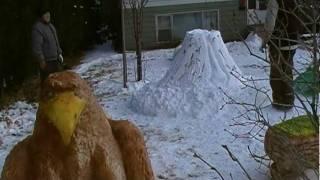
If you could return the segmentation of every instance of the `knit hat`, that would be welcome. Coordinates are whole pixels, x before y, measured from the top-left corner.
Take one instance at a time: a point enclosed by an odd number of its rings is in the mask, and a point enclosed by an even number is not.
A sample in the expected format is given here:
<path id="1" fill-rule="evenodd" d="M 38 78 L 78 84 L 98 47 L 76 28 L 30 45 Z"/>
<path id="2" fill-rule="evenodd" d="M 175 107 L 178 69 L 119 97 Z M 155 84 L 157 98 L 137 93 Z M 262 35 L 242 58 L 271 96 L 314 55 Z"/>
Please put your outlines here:
<path id="1" fill-rule="evenodd" d="M 39 8 L 37 13 L 38 17 L 42 17 L 45 13 L 50 12 L 50 9 L 48 8 Z"/>

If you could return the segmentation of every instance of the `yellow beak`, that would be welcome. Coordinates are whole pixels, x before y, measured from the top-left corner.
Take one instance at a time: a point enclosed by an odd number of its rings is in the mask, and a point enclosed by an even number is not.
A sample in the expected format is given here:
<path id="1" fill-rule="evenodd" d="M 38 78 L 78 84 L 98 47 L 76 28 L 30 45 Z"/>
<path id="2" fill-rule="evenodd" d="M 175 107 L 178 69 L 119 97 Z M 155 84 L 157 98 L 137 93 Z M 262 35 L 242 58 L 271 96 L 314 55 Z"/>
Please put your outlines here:
<path id="1" fill-rule="evenodd" d="M 74 92 L 68 91 L 70 92 L 64 92 L 59 94 L 53 98 L 45 102 L 41 102 L 40 104 L 40 108 L 39 109 L 47 116 L 49 120 L 58 130 L 62 138 L 63 142 L 65 145 L 69 145 L 71 138 L 78 123 L 80 118 L 80 116 L 86 104 L 86 101 L 80 98 L 73 93 Z"/>

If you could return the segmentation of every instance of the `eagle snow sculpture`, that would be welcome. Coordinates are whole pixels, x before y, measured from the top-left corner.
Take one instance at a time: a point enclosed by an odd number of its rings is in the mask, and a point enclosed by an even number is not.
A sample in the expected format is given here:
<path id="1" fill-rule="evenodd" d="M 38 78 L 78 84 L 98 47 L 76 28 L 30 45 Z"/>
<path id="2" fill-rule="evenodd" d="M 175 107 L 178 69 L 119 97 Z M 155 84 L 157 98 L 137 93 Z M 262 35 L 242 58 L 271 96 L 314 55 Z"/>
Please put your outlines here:
<path id="1" fill-rule="evenodd" d="M 6 159 L 0 180 L 112 180 L 154 180 L 153 173 L 146 149 L 143 137 L 137 128 L 131 123 L 127 121 L 114 121 L 106 115 L 92 94 L 90 89 L 86 82 L 75 73 L 67 71 L 50 75 L 48 79 L 44 82 L 35 124 L 33 134 L 22 141 L 15 146 Z"/>

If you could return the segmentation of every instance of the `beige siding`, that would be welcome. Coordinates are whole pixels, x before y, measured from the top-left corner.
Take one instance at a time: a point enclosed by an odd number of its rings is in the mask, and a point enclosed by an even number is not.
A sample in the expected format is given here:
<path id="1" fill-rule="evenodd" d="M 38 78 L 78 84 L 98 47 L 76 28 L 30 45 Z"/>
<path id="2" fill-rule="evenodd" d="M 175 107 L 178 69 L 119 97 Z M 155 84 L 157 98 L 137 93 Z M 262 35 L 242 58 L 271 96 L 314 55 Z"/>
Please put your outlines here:
<path id="1" fill-rule="evenodd" d="M 219 10 L 219 26 L 223 36 L 224 40 L 227 41 L 236 39 L 240 39 L 239 34 L 243 32 L 246 27 L 246 11 L 243 10 L 239 11 L 238 0 L 231 0 L 233 1 L 220 2 L 206 3 L 202 3 L 183 5 L 152 7 L 145 8 L 144 12 L 143 43 L 143 48 L 148 49 L 160 47 L 163 47 L 164 44 L 158 43 L 156 40 L 156 24 L 155 19 L 156 15 L 165 14 L 193 11 L 201 11 L 212 10 L 216 9 Z M 135 45 L 134 44 L 133 30 L 132 19 L 130 14 L 130 10 L 127 9 L 125 17 L 125 28 L 127 49 L 134 49 Z"/>

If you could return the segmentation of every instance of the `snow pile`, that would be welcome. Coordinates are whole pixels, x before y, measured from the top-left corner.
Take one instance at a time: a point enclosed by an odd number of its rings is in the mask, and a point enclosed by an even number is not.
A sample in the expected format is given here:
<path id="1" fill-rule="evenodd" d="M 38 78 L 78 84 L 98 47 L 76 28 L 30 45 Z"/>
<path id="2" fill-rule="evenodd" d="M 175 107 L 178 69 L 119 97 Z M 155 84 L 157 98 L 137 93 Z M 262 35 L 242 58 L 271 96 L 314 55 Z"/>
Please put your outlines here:
<path id="1" fill-rule="evenodd" d="M 25 102 L 19 101 L 7 108 L 0 111 L 0 167 L 1 170 L 4 163 L 5 158 L 13 146 L 14 145 L 25 137 L 31 134 L 36 116 L 37 104 L 29 104 Z"/>
<path id="2" fill-rule="evenodd" d="M 36 105 L 31 105 L 24 102 L 19 101 L 14 104 L 10 106 L 7 110 L 4 110 L 0 111 L 0 119 L 1 117 L 0 126 L 0 134 L 1 138 L 4 138 L 11 135 L 15 136 L 19 136 L 25 133 L 26 132 L 31 132 L 32 130 L 33 124 L 35 119 Z"/>
<path id="3" fill-rule="evenodd" d="M 253 48 L 257 48 L 258 49 L 262 47 L 263 40 L 262 39 L 259 35 L 253 32 L 251 32 L 247 37 L 245 41 L 247 45 Z"/>
<path id="4" fill-rule="evenodd" d="M 230 73 L 241 74 L 240 70 L 229 53 L 223 41 L 219 31 L 194 30 L 187 33 L 181 47 L 175 56 L 171 67 L 163 78 L 159 82 L 146 85 L 133 96 L 131 104 L 132 108 L 141 113 L 148 115 L 164 115 L 175 116 L 181 114 L 186 114 L 194 116 L 204 112 L 216 113 L 223 103 L 224 92 L 228 93 L 237 88 L 242 84 Z"/>

